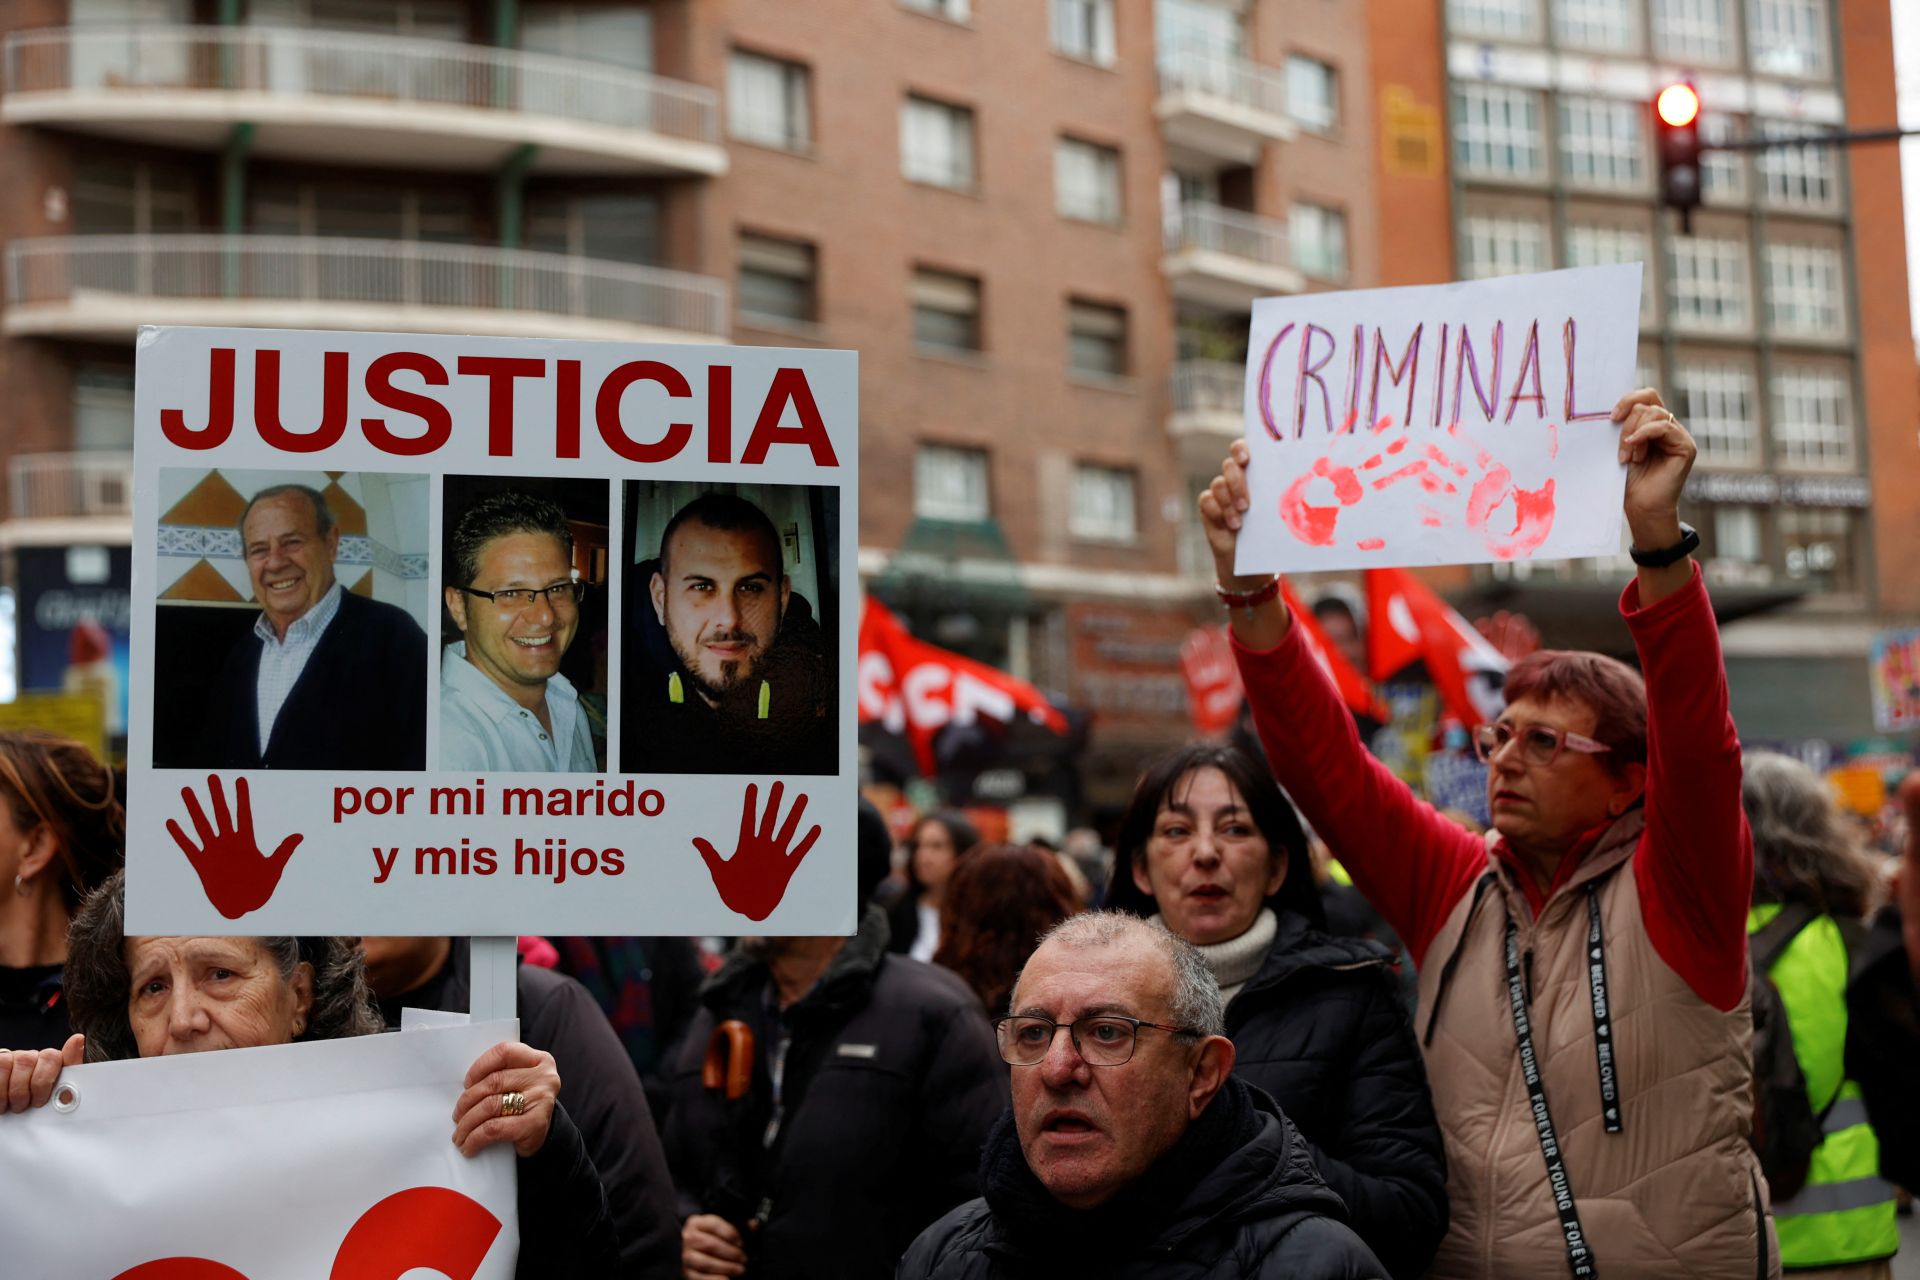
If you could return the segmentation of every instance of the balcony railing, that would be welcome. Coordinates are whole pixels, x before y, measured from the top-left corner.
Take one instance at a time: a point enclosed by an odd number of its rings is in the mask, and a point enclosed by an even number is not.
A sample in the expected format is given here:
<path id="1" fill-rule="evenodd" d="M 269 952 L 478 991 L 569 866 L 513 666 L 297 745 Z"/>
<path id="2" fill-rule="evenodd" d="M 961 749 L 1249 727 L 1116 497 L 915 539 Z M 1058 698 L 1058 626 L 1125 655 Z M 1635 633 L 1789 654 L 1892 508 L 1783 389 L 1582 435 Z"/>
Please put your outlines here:
<path id="1" fill-rule="evenodd" d="M 1166 94 L 1182 93 L 1224 100 L 1239 108 L 1282 119 L 1289 115 L 1284 72 L 1222 50 L 1190 46 L 1160 50 L 1157 59 L 1160 88 Z"/>
<path id="2" fill-rule="evenodd" d="M 312 324 L 325 324 L 327 307 L 352 306 L 359 317 L 372 308 L 392 309 L 374 320 L 407 329 L 415 310 L 423 323 L 463 323 L 444 316 L 446 310 L 531 314 L 721 338 L 728 334 L 728 288 L 718 279 L 665 269 L 540 252 L 427 242 L 261 235 L 186 234 L 59 237 L 13 241 L 6 250 L 7 327 L 14 332 L 78 330 L 55 314 L 63 308 L 98 313 L 122 299 L 195 302 L 194 314 L 219 322 L 218 304 L 281 304 L 288 310 L 313 306 Z"/>
<path id="3" fill-rule="evenodd" d="M 1201 250 L 1277 267 L 1291 267 L 1287 225 L 1279 221 L 1238 210 L 1201 202 L 1183 202 L 1166 228 L 1168 251 Z"/>
<path id="4" fill-rule="evenodd" d="M 455 108 L 545 116 L 581 124 L 652 133 L 687 142 L 717 144 L 719 137 L 717 95 L 705 87 L 580 59 L 426 39 L 302 29 L 160 25 L 156 26 L 21 30 L 5 40 L 6 97 L 10 106 L 29 95 L 128 94 L 130 101 L 161 91 L 211 91 L 432 108 Z"/>
<path id="5" fill-rule="evenodd" d="M 1246 371 L 1243 365 L 1232 361 L 1189 359 L 1180 361 L 1175 365 L 1172 386 L 1172 401 L 1174 412 L 1182 414 L 1206 415 L 1223 414 L 1239 417 L 1244 407 Z"/>
<path id="6" fill-rule="evenodd" d="M 16 519 L 45 519 L 131 515 L 133 458 L 131 453 L 103 452 L 70 452 L 16 455 L 9 462 L 9 514 Z"/>

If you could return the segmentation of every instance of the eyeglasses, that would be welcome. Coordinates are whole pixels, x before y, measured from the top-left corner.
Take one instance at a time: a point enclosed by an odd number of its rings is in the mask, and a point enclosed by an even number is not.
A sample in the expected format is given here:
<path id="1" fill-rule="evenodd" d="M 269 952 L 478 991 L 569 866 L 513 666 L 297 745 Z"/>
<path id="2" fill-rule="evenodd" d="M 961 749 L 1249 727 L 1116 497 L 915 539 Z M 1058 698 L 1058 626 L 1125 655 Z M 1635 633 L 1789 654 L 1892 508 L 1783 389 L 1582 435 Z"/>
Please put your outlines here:
<path id="1" fill-rule="evenodd" d="M 1004 1060 L 1014 1066 L 1032 1066 L 1044 1061 L 1059 1030 L 1066 1029 L 1078 1055 L 1091 1066 L 1116 1066 L 1125 1064 L 1133 1056 L 1139 1028 L 1149 1027 L 1192 1038 L 1203 1034 L 1196 1029 L 1155 1023 L 1119 1015 L 1101 1015 L 1064 1023 L 1033 1015 L 1014 1015 L 996 1019 L 995 1026 L 1000 1053 Z"/>
<path id="2" fill-rule="evenodd" d="M 459 588 L 466 594 L 485 599 L 507 609 L 521 611 L 531 607 L 536 598 L 543 598 L 554 610 L 571 609 L 583 600 L 588 585 L 582 580 L 567 580 L 538 589 L 518 588 L 488 591 L 466 586 Z"/>
<path id="3" fill-rule="evenodd" d="M 1473 732 L 1473 742 L 1476 754 L 1481 761 L 1490 762 L 1495 754 L 1511 742 L 1519 741 L 1522 760 L 1530 765 L 1550 766 L 1566 748 L 1584 754 L 1595 755 L 1609 752 L 1612 748 L 1589 737 L 1537 723 L 1503 722 L 1479 725 Z"/>

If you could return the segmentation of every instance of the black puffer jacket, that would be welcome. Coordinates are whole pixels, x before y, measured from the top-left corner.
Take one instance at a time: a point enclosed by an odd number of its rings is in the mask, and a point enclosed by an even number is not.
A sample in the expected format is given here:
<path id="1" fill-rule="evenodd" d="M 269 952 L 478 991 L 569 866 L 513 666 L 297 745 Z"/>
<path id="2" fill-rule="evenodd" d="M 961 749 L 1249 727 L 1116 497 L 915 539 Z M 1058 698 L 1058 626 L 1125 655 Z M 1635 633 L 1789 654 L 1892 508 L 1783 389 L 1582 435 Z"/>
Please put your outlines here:
<path id="1" fill-rule="evenodd" d="M 952 1207 L 978 1194 L 977 1172 L 983 1140 L 1008 1101 L 1008 1072 L 973 993 L 951 972 L 888 954 L 885 912 L 869 905 L 858 929 L 811 991 L 781 1013 L 769 1013 L 767 966 L 749 953 L 737 952 L 707 985 L 674 1074 L 666 1144 L 683 1216 L 703 1211 L 733 1218 L 765 1205 L 764 1222 L 746 1238 L 750 1279 L 882 1280 L 917 1233 Z M 756 1046 L 751 1094 L 734 1105 L 703 1089 L 700 1069 L 713 1028 L 727 1018 L 748 1023 Z M 780 1126 L 771 1148 L 761 1146 L 773 1108 L 768 1056 L 777 1018 L 791 1035 L 782 1077 Z"/>
<path id="2" fill-rule="evenodd" d="M 896 1280 L 1057 1280 L 1084 1273 L 1119 1280 L 1381 1280 L 1385 1270 L 1341 1219 L 1341 1205 L 1318 1176 L 1305 1141 L 1269 1097 L 1249 1089 L 1259 1119 L 1252 1137 L 1193 1183 L 1188 1194 L 1163 1217 L 1147 1244 L 1123 1258 L 1101 1258 L 1077 1272 L 1059 1257 L 1041 1254 L 996 1216 L 985 1199 L 973 1201 L 947 1215 L 916 1240 L 896 1271 Z"/>
<path id="3" fill-rule="evenodd" d="M 1447 1228 L 1446 1162 L 1419 1048 L 1393 978 L 1390 953 L 1379 942 L 1326 935 L 1293 910 L 1279 909 L 1277 938 L 1261 968 L 1227 1007 L 1226 1029 L 1237 1050 L 1235 1075 L 1272 1095 L 1310 1144 L 1323 1179 L 1346 1203 L 1349 1222 L 1395 1277 L 1406 1280 L 1423 1274 Z"/>

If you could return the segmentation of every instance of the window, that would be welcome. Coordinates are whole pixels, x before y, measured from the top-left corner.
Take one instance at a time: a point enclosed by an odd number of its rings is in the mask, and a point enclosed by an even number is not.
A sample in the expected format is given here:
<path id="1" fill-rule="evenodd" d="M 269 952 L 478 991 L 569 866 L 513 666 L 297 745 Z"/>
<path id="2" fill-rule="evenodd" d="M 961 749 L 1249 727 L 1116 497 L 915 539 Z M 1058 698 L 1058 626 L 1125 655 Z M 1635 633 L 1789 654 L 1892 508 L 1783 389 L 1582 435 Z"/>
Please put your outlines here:
<path id="1" fill-rule="evenodd" d="M 78 451 L 131 451 L 134 446 L 135 403 L 133 371 L 120 366 L 81 365 L 75 372 L 73 390 L 73 446 Z"/>
<path id="2" fill-rule="evenodd" d="M 124 164 L 82 159 L 76 161 L 70 197 L 70 210 L 75 234 L 165 233 L 195 230 L 197 212 L 192 183 L 185 173 L 147 163 Z"/>
<path id="3" fill-rule="evenodd" d="M 1749 59 L 1754 71 L 1763 74 L 1811 77 L 1829 75 L 1828 55 L 1829 14 L 1826 0 L 1748 0 Z"/>
<path id="4" fill-rule="evenodd" d="M 1537 0 L 1448 0 L 1447 9 L 1448 24 L 1454 34 L 1525 40 L 1535 39 L 1539 32 L 1539 14 Z"/>
<path id="5" fill-rule="evenodd" d="M 1068 368 L 1071 372 L 1106 377 L 1123 377 L 1128 371 L 1127 334 L 1127 315 L 1124 308 L 1079 300 L 1069 300 Z"/>
<path id="6" fill-rule="evenodd" d="M 1838 339 L 1844 336 L 1848 328 L 1843 308 L 1842 261 L 1838 249 L 1827 246 L 1775 242 L 1768 245 L 1765 254 L 1768 319 L 1772 328 L 1779 332 Z"/>
<path id="7" fill-rule="evenodd" d="M 816 251 L 811 243 L 742 231 L 739 240 L 738 306 L 742 317 L 794 324 L 810 324 L 818 319 Z"/>
<path id="8" fill-rule="evenodd" d="M 1464 249 L 1462 279 L 1477 279 L 1548 270 L 1551 264 L 1547 229 L 1544 220 L 1520 217 L 1474 214 L 1465 218 Z"/>
<path id="9" fill-rule="evenodd" d="M 921 12 L 945 18 L 955 22 L 966 22 L 970 16 L 970 0 L 899 0 L 904 7 Z"/>
<path id="10" fill-rule="evenodd" d="M 1567 267 L 1578 267 L 1638 262 L 1642 264 L 1641 320 L 1650 323 L 1656 316 L 1657 281 L 1654 276 L 1651 238 L 1645 227 L 1573 224 L 1568 226 L 1566 236 Z"/>
<path id="11" fill-rule="evenodd" d="M 908 97 L 902 105 L 901 126 L 902 173 L 907 179 L 960 190 L 973 190 L 975 181 L 973 115 L 972 110 L 919 97 Z"/>
<path id="12" fill-rule="evenodd" d="M 1817 591 L 1825 593 L 1844 593 L 1859 590 L 1858 563 L 1853 550 L 1855 516 L 1846 510 L 1803 508 L 1783 508 L 1777 516 L 1787 576 L 1793 579 L 1809 579 Z"/>
<path id="13" fill-rule="evenodd" d="M 1846 372 L 1836 368 L 1783 364 L 1772 374 L 1773 433 L 1777 465 L 1783 469 L 1833 470 L 1850 468 L 1853 463 L 1853 434 L 1850 389 Z"/>
<path id="14" fill-rule="evenodd" d="M 1327 280 L 1343 280 L 1348 273 L 1346 218 L 1342 211 L 1308 202 L 1296 200 L 1289 209 L 1289 239 L 1295 268 L 1310 276 Z"/>
<path id="15" fill-rule="evenodd" d="M 1711 552 L 1714 559 L 1735 561 L 1750 564 L 1763 564 L 1765 557 L 1761 515 L 1759 509 L 1751 506 L 1730 506 L 1718 506 L 1713 511 Z"/>
<path id="16" fill-rule="evenodd" d="M 1728 6 L 1737 0 L 1651 0 L 1651 22 L 1655 55 L 1688 64 L 1724 65 L 1733 59 L 1733 45 Z"/>
<path id="17" fill-rule="evenodd" d="M 1482 84 L 1465 84 L 1455 91 L 1455 158 L 1463 172 L 1484 177 L 1539 178 L 1545 177 L 1545 157 L 1540 98 L 1529 90 Z"/>
<path id="18" fill-rule="evenodd" d="M 1645 140 L 1642 122 L 1644 108 L 1639 103 L 1587 98 L 1569 97 L 1560 99 L 1559 116 L 1562 175 L 1569 183 L 1608 188 L 1634 188 L 1645 184 Z"/>
<path id="19" fill-rule="evenodd" d="M 1611 52 L 1633 52 L 1638 46 L 1637 4 L 1630 0 L 1553 0 L 1555 26 L 1561 43 L 1584 49 Z"/>
<path id="20" fill-rule="evenodd" d="M 1773 148 L 1756 153 L 1755 159 L 1762 192 L 1768 203 L 1784 207 L 1808 209 L 1830 209 L 1836 206 L 1838 189 L 1833 149 L 1824 145 Z M 1757 121 L 1758 130 L 1766 137 L 1793 137 L 1807 132 L 1801 126 L 1779 121 Z"/>
<path id="21" fill-rule="evenodd" d="M 1135 484 L 1134 472 L 1130 469 L 1082 463 L 1075 469 L 1069 532 L 1075 538 L 1106 541 L 1131 542 L 1136 537 Z"/>
<path id="22" fill-rule="evenodd" d="M 544 3 L 521 7 L 520 47 L 526 50 L 610 63 L 647 73 L 653 70 L 651 11 L 644 7 L 590 7 L 581 5 Z M 463 10 L 457 13 L 459 21 L 453 39 L 465 39 L 465 14 Z"/>
<path id="23" fill-rule="evenodd" d="M 736 50 L 731 57 L 728 76 L 728 126 L 730 135 L 739 140 L 792 151 L 805 151 L 811 144 L 809 72 L 804 65 Z"/>
<path id="24" fill-rule="evenodd" d="M 981 305 L 981 287 L 978 278 L 918 267 L 913 276 L 911 295 L 914 339 L 919 348 L 936 351 L 979 351 L 982 346 L 980 317 Z"/>
<path id="25" fill-rule="evenodd" d="M 1060 216 L 1117 226 L 1122 219 L 1120 154 L 1117 149 L 1062 136 L 1056 141 L 1055 160 L 1056 208 Z"/>
<path id="26" fill-rule="evenodd" d="M 1738 152 L 1706 151 L 1701 154 L 1700 165 L 1703 199 L 1709 204 L 1734 203 L 1744 198 L 1746 190 L 1744 157 Z M 1699 134 L 1703 142 L 1721 143 L 1731 141 L 1742 136 L 1735 117 L 1719 113 L 1703 112 L 1699 118 Z"/>
<path id="27" fill-rule="evenodd" d="M 1116 56 L 1114 10 L 1113 0 L 1050 0 L 1050 25 L 1052 46 L 1058 52 L 1103 66 L 1113 65 Z"/>
<path id="28" fill-rule="evenodd" d="M 924 444 L 917 451 L 915 469 L 914 507 L 916 517 L 935 520 L 958 521 L 980 521 L 990 518 L 987 451 L 980 449 Z"/>
<path id="29" fill-rule="evenodd" d="M 612 261 L 654 265 L 664 261 L 663 210 L 659 197 L 604 194 L 588 196 L 539 196 L 529 201 L 525 241 L 529 248 Z"/>
<path id="30" fill-rule="evenodd" d="M 1747 467 L 1759 464 L 1756 379 L 1750 367 L 1733 361 L 1695 360 L 1678 363 L 1674 383 L 1674 410 L 1695 438 L 1701 463 L 1708 466 Z"/>
<path id="31" fill-rule="evenodd" d="M 251 26 L 305 26 L 331 30 L 412 36 L 464 41 L 467 37 L 467 6 L 458 0 L 249 0 L 246 19 Z M 153 0 L 138 0 L 137 6 L 146 22 L 156 5 Z M 121 7 L 123 0 L 117 0 L 115 7 Z"/>
<path id="32" fill-rule="evenodd" d="M 1205 0 L 1155 0 L 1154 13 L 1157 49 L 1162 54 L 1198 53 L 1232 58 L 1246 56 L 1246 34 L 1239 12 L 1233 5 Z"/>
<path id="33" fill-rule="evenodd" d="M 1748 248 L 1743 240 L 1697 235 L 1689 237 L 1677 236 L 1670 240 L 1670 271 L 1673 295 L 1673 317 L 1676 324 L 1694 329 L 1734 333 L 1752 327 Z"/>
<path id="34" fill-rule="evenodd" d="M 1338 123 L 1338 77 L 1334 67 L 1317 59 L 1293 54 L 1286 61 L 1286 86 L 1289 116 L 1302 127 L 1320 133 L 1331 133 Z"/>

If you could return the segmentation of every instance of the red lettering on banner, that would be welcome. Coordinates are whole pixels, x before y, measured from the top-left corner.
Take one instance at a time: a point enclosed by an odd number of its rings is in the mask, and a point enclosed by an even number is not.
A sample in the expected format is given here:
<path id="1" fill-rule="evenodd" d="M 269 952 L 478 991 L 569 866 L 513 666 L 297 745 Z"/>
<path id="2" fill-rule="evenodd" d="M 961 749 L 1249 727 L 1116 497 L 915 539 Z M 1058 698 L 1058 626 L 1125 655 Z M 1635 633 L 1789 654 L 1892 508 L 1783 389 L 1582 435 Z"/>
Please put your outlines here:
<path id="1" fill-rule="evenodd" d="M 672 366 L 656 361 L 637 361 L 621 365 L 608 375 L 597 396 L 595 414 L 600 435 L 608 447 L 627 460 L 640 463 L 656 463 L 670 460 L 683 449 L 692 436 L 693 428 L 689 423 L 671 423 L 661 439 L 650 444 L 643 444 L 626 434 L 620 415 L 622 396 L 635 382 L 650 381 L 659 384 L 674 398 L 691 398 L 692 392 L 686 378 Z"/>
<path id="2" fill-rule="evenodd" d="M 384 419 L 370 417 L 361 419 L 362 429 L 370 443 L 383 451 L 404 456 L 418 456 L 436 451 L 450 440 L 453 424 L 450 412 L 436 400 L 423 394 L 394 387 L 391 380 L 394 373 L 404 371 L 418 373 L 427 386 L 446 386 L 450 378 L 442 365 L 422 353 L 396 352 L 378 357 L 369 367 L 366 380 L 368 396 L 381 406 L 418 416 L 427 425 L 424 434 L 416 437 L 399 436 L 390 431 Z"/>
<path id="3" fill-rule="evenodd" d="M 776 373 L 741 460 L 748 465 L 763 464 L 770 446 L 777 444 L 795 444 L 807 447 L 816 466 L 838 466 L 837 460 L 824 424 L 803 371 L 797 368 L 781 368 Z M 791 428 L 778 425 L 789 402 L 794 405 L 800 424 Z"/>
<path id="4" fill-rule="evenodd" d="M 457 361 L 457 370 L 461 375 L 482 376 L 489 380 L 488 435 L 488 454 L 495 457 L 512 456 L 514 424 L 514 380 L 520 377 L 542 377 L 545 372 L 545 362 L 539 359 L 506 357 L 463 357 Z"/>
<path id="5" fill-rule="evenodd" d="M 223 1264 L 202 1258 L 172 1257 L 141 1264 L 120 1273 L 114 1280 L 249 1280 L 244 1274 Z"/>
<path id="6" fill-rule="evenodd" d="M 723 464 L 732 462 L 732 388 L 731 369 L 726 366 L 715 366 L 709 369 L 708 384 L 708 426 L 707 459 L 710 463 Z"/>
<path id="7" fill-rule="evenodd" d="M 323 360 L 321 422 L 312 432 L 297 432 L 284 427 L 280 418 L 280 351 L 273 349 L 262 349 L 255 352 L 254 410 L 256 427 L 263 441 L 273 448 L 296 453 L 319 452 L 340 442 L 347 424 L 348 356 L 345 352 L 325 352 Z"/>
<path id="8" fill-rule="evenodd" d="M 213 348 L 210 353 L 209 386 L 209 421 L 205 428 L 195 429 L 187 427 L 183 411 L 176 408 L 162 409 L 161 426 L 165 438 L 177 447 L 188 449 L 210 449 L 224 443 L 230 436 L 234 422 L 236 350 L 232 348 Z"/>
<path id="9" fill-rule="evenodd" d="M 557 364 L 558 381 L 556 386 L 555 407 L 556 456 L 562 458 L 578 458 L 580 453 L 581 407 L 581 362 L 577 360 L 559 360 Z"/>

